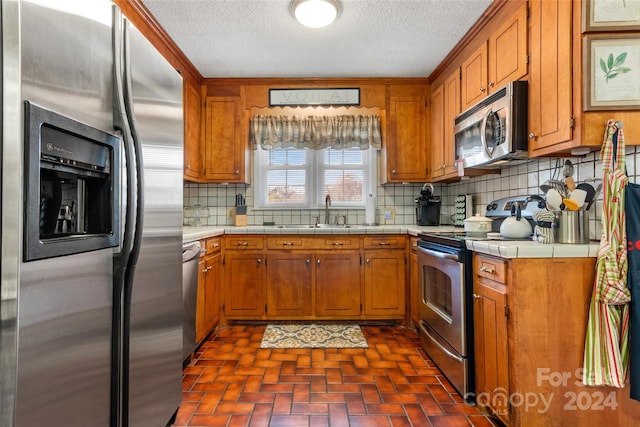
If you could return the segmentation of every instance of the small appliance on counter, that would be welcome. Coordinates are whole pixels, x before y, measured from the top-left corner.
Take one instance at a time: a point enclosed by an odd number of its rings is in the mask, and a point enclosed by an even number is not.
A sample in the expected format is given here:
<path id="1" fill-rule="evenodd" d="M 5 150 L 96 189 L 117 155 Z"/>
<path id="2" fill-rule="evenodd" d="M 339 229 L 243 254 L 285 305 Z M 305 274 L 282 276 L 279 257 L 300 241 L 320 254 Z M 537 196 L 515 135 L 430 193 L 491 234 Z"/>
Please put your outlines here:
<path id="1" fill-rule="evenodd" d="M 440 211 L 441 201 L 439 196 L 433 196 L 433 185 L 430 183 L 425 183 L 420 192 L 420 196 L 415 199 L 416 209 L 416 224 L 422 226 L 435 226 L 440 225 Z"/>
<path id="2" fill-rule="evenodd" d="M 472 196 L 469 194 L 461 194 L 456 196 L 454 204 L 455 210 L 453 217 L 454 226 L 459 227 L 464 227 L 464 221 L 473 215 L 473 207 Z"/>
<path id="3" fill-rule="evenodd" d="M 486 208 L 485 216 L 493 220 L 492 229 L 493 232 L 500 232 L 500 228 L 503 222 L 508 218 L 512 216 L 512 207 L 517 203 L 520 208 L 520 215 L 522 219 L 526 219 L 532 227 L 535 225 L 533 218 L 533 213 L 538 210 L 544 208 L 544 199 L 538 195 L 522 195 L 518 196 L 512 196 L 496 200 L 489 203 Z"/>

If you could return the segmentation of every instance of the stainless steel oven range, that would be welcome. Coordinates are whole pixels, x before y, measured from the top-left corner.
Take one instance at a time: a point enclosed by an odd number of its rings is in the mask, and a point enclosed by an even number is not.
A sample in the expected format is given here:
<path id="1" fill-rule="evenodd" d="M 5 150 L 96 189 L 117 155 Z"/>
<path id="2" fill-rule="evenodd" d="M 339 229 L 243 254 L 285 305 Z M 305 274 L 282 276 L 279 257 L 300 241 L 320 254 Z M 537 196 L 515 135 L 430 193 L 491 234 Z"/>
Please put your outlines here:
<path id="1" fill-rule="evenodd" d="M 463 233 L 422 233 L 418 242 L 418 260 L 420 279 L 419 333 L 421 345 L 425 351 L 465 400 L 472 401 L 475 390 L 475 382 L 473 348 L 473 332 L 471 254 L 466 248 Z"/>

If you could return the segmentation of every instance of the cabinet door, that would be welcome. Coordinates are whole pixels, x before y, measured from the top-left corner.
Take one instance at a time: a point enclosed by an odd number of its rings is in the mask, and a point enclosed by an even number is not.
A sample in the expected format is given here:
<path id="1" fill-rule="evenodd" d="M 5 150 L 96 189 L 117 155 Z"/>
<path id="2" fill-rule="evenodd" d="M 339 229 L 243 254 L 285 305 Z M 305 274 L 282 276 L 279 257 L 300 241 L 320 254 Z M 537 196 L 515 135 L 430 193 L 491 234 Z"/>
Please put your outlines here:
<path id="1" fill-rule="evenodd" d="M 207 97 L 205 108 L 205 162 L 204 179 L 209 182 L 233 182 L 240 183 L 245 182 L 245 169 L 246 143 L 243 136 L 241 101 L 239 97 Z"/>
<path id="2" fill-rule="evenodd" d="M 444 139 L 444 152 L 443 159 L 445 167 L 444 174 L 446 177 L 457 176 L 457 171 L 455 164 L 455 150 L 454 127 L 454 118 L 461 112 L 460 105 L 460 70 L 456 69 L 444 82 L 444 121 L 443 125 Z"/>
<path id="3" fill-rule="evenodd" d="M 201 178 L 201 168 L 200 137 L 201 129 L 200 124 L 201 120 L 200 97 L 199 87 L 193 86 L 189 81 L 184 81 L 184 103 L 183 107 L 184 111 L 184 180 L 196 181 Z"/>
<path id="4" fill-rule="evenodd" d="M 324 254 L 317 255 L 315 264 L 316 282 L 316 317 L 352 317 L 359 316 L 361 312 L 361 270 L 359 253 L 345 252 L 338 253 Z"/>
<path id="5" fill-rule="evenodd" d="M 217 325 L 220 319 L 221 305 L 221 278 L 221 257 L 220 252 L 206 259 L 206 271 L 205 312 L 205 323 L 207 330 L 207 334 L 213 330 Z"/>
<path id="6" fill-rule="evenodd" d="M 483 394 L 484 398 L 478 401 L 479 405 L 489 406 L 494 413 L 508 425 L 509 421 L 508 402 L 504 397 L 509 396 L 508 365 L 507 315 L 506 311 L 507 301 L 506 289 L 497 290 L 501 285 L 493 287 L 485 285 L 476 277 L 476 283 L 474 283 L 474 318 L 476 382 L 476 395 Z"/>
<path id="7" fill-rule="evenodd" d="M 206 285 L 206 265 L 205 261 L 202 257 L 198 264 L 198 282 L 197 291 L 196 314 L 195 337 L 196 343 L 200 343 L 207 335 L 207 330 L 205 317 Z"/>
<path id="8" fill-rule="evenodd" d="M 527 6 L 526 1 L 512 17 L 508 20 L 490 37 L 488 49 L 489 56 L 488 61 L 488 89 L 490 93 L 511 81 L 520 79 L 527 74 L 527 53 L 528 48 L 527 31 L 528 27 L 527 18 Z"/>
<path id="9" fill-rule="evenodd" d="M 388 136 L 385 147 L 386 157 L 386 182 L 422 182 L 426 180 L 428 175 L 427 164 L 426 131 L 425 125 L 426 119 L 426 100 L 424 96 L 414 96 L 410 97 L 390 97 L 390 110 L 388 126 Z"/>
<path id="10" fill-rule="evenodd" d="M 486 41 L 464 61 L 461 67 L 461 99 L 463 111 L 477 103 L 487 95 L 487 85 L 488 79 L 487 62 L 488 60 L 487 43 Z"/>
<path id="11" fill-rule="evenodd" d="M 446 166 L 445 163 L 445 139 L 444 112 L 445 106 L 444 85 L 440 84 L 431 92 L 431 103 L 430 107 L 431 119 L 431 137 L 430 144 L 431 148 L 430 152 L 431 162 L 431 179 L 436 180 L 444 175 Z"/>
<path id="12" fill-rule="evenodd" d="M 228 253 L 225 255 L 224 276 L 224 313 L 227 318 L 259 317 L 264 315 L 265 308 L 264 285 L 264 266 L 262 253 Z"/>
<path id="13" fill-rule="evenodd" d="M 573 124 L 572 91 L 572 37 L 571 32 L 572 2 L 557 0 L 531 0 L 531 57 L 529 87 L 529 154 L 535 156 L 537 150 L 543 150 L 540 154 L 546 154 L 551 151 L 545 149 L 572 139 Z"/>
<path id="14" fill-rule="evenodd" d="M 405 250 L 375 250 L 365 252 L 364 277 L 364 315 L 370 317 L 387 316 L 400 318 L 404 317 L 405 309 Z"/>
<path id="15" fill-rule="evenodd" d="M 418 256 L 416 251 L 411 250 L 409 257 L 410 270 L 410 289 L 411 319 L 413 322 L 414 327 L 418 327 L 420 318 L 419 315 L 419 309 L 421 300 L 420 279 L 420 271 L 418 267 Z"/>
<path id="16" fill-rule="evenodd" d="M 312 316 L 312 269 L 311 264 L 313 257 L 310 253 L 279 254 L 269 255 L 266 269 L 267 279 L 267 315 L 271 318 L 296 317 Z"/>

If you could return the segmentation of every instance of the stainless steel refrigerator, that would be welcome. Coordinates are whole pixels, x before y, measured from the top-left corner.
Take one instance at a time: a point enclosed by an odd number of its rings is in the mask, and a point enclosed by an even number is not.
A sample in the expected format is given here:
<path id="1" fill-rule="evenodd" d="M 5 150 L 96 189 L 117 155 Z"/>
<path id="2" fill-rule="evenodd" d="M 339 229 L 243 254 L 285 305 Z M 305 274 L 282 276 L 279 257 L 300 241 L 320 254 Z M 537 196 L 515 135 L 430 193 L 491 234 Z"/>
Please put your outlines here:
<path id="1" fill-rule="evenodd" d="M 0 425 L 4 427 L 65 426 L 166 426 L 181 402 L 182 348 L 181 256 L 183 127 L 182 78 L 108 0 L 2 0 L 2 156 L 1 313 Z"/>

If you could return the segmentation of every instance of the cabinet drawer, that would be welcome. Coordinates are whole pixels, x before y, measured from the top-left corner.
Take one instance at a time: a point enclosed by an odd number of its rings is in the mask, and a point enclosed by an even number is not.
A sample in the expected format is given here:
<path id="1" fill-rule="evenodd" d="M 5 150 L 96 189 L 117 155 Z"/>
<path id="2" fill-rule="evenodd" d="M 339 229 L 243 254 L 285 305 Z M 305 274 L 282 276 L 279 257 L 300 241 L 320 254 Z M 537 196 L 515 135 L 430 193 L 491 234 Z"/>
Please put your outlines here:
<path id="1" fill-rule="evenodd" d="M 263 249 L 263 238 L 260 236 L 226 236 L 225 239 L 225 249 L 242 250 Z"/>
<path id="2" fill-rule="evenodd" d="M 215 253 L 221 250 L 221 240 L 220 236 L 215 238 L 211 238 L 206 240 L 205 244 L 206 252 L 207 255 Z"/>
<path id="3" fill-rule="evenodd" d="M 374 236 L 370 237 L 364 237 L 364 249 L 405 249 L 405 238 L 402 236 Z"/>
<path id="4" fill-rule="evenodd" d="M 327 237 L 321 238 L 314 240 L 314 249 L 360 249 L 360 238 L 357 236 L 341 236 L 339 237 Z"/>
<path id="5" fill-rule="evenodd" d="M 309 247 L 309 243 L 306 239 L 295 236 L 286 236 L 284 237 L 271 237 L 267 238 L 267 248 L 276 250 L 281 249 L 303 249 Z"/>
<path id="6" fill-rule="evenodd" d="M 505 284 L 506 284 L 506 261 L 501 259 L 479 255 L 474 258 L 474 274 L 480 277 L 482 277 Z"/>

